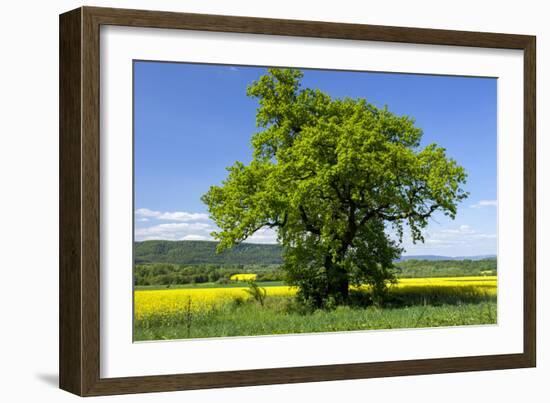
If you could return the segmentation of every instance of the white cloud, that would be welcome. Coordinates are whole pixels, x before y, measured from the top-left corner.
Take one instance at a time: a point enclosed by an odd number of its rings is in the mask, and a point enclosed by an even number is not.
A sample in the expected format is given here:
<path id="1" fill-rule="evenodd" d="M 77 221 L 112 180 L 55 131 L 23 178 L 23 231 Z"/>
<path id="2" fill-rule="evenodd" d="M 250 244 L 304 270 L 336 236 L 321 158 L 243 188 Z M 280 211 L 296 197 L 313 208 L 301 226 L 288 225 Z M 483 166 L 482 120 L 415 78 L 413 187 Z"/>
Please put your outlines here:
<path id="1" fill-rule="evenodd" d="M 166 212 L 156 211 L 145 208 L 140 208 L 135 211 L 136 221 L 139 225 L 135 230 L 135 237 L 136 241 L 152 240 L 214 240 L 211 233 L 220 229 L 209 218 L 207 214 L 201 213 L 177 212 Z M 277 233 L 273 229 L 267 228 L 262 228 L 244 242 L 251 243 L 273 244 L 277 242 Z M 173 222 L 163 223 L 147 226 L 147 224 L 141 224 L 153 220 L 164 220 Z"/>
<path id="2" fill-rule="evenodd" d="M 199 221 L 208 220 L 209 218 L 208 214 L 202 213 L 198 213 L 176 212 L 163 212 L 157 219 L 166 220 L 181 221 L 185 222 L 190 221 Z"/>
<path id="3" fill-rule="evenodd" d="M 410 230 L 405 228 L 402 246 L 405 248 L 405 255 L 433 255 L 456 256 L 468 256 L 496 254 L 496 246 L 497 235 L 493 233 L 486 233 L 478 230 L 467 224 L 463 224 L 455 227 L 438 228 L 431 225 L 424 233 L 424 243 L 421 242 L 413 243 L 411 237 Z M 395 233 L 391 238 L 396 239 Z"/>
<path id="4" fill-rule="evenodd" d="M 492 234 L 482 233 L 475 230 L 468 225 L 461 225 L 457 228 L 444 229 L 427 234 L 428 239 L 432 242 L 439 242 L 451 245 L 456 244 L 467 244 L 482 239 L 496 239 L 496 234 Z"/>
<path id="5" fill-rule="evenodd" d="M 473 234 L 476 232 L 468 225 L 461 225 L 457 228 L 451 229 L 444 229 L 440 231 L 441 233 L 448 234 Z"/>
<path id="6" fill-rule="evenodd" d="M 229 69 L 232 71 L 239 71 L 239 70 L 238 68 L 234 66 L 230 66 Z"/>
<path id="7" fill-rule="evenodd" d="M 154 218 L 159 220 L 187 222 L 192 221 L 204 221 L 209 219 L 208 214 L 202 213 L 197 213 L 181 212 L 177 211 L 173 212 L 165 212 L 155 211 L 145 208 L 140 208 L 135 211 L 136 217 L 147 218 Z"/>
<path id="8" fill-rule="evenodd" d="M 270 228 L 262 228 L 254 233 L 253 235 L 248 238 L 245 242 L 250 243 L 273 244 L 277 243 L 277 235 L 276 231 Z"/>
<path id="9" fill-rule="evenodd" d="M 194 234 L 190 234 L 185 236 L 180 240 L 212 240 L 212 238 L 206 236 Z"/>
<path id="10" fill-rule="evenodd" d="M 135 233 L 135 237 L 137 241 L 150 240 L 181 240 L 192 235 L 196 240 L 198 236 L 202 239 L 212 239 L 210 234 L 215 228 L 212 224 L 195 222 L 191 223 L 179 222 L 177 223 L 168 223 L 160 224 L 148 227 L 136 228 Z"/>
<path id="11" fill-rule="evenodd" d="M 160 212 L 149 210 L 151 209 L 144 208 L 140 208 L 135 211 L 135 215 L 141 217 L 157 217 L 160 213 Z"/>
<path id="12" fill-rule="evenodd" d="M 153 220 L 171 221 L 172 222 L 158 224 L 149 226 L 139 225 L 135 232 L 135 238 L 137 241 L 150 240 L 214 240 L 210 233 L 219 230 L 206 213 L 195 213 L 178 211 L 170 212 L 157 211 L 146 208 L 140 208 L 135 210 L 136 223 L 144 223 Z M 267 228 L 262 228 L 244 242 L 253 243 L 273 244 L 277 242 L 277 233 L 273 229 Z"/>
<path id="13" fill-rule="evenodd" d="M 492 207 L 496 207 L 497 205 L 497 200 L 480 200 L 480 201 L 474 204 L 470 205 L 471 208 L 475 208 Z"/>

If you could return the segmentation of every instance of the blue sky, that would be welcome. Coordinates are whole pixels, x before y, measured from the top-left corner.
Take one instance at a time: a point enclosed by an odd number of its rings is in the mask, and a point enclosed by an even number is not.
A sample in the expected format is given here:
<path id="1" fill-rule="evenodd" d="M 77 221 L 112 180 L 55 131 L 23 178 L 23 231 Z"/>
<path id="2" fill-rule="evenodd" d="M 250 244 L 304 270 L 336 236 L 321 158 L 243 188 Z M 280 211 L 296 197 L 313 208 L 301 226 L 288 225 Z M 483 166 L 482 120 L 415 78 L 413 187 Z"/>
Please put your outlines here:
<path id="1" fill-rule="evenodd" d="M 209 239 L 209 233 L 216 228 L 208 218 L 206 206 L 199 199 L 211 185 L 220 183 L 226 176 L 225 168 L 238 160 L 247 163 L 251 157 L 250 136 L 258 130 L 255 126 L 256 100 L 246 96 L 246 86 L 266 72 L 266 68 L 138 61 L 134 63 L 135 233 L 136 240 L 157 239 Z M 434 142 L 446 148 L 448 154 L 466 168 L 469 176 L 465 188 L 471 194 L 459 207 L 455 221 L 436 214 L 426 230 L 426 243 L 414 245 L 405 237 L 405 255 L 430 254 L 453 256 L 496 254 L 496 143 L 497 139 L 496 116 L 497 79 L 481 78 L 317 70 L 304 70 L 302 86 L 320 89 L 333 97 L 363 98 L 380 107 L 387 105 L 393 113 L 415 117 L 417 126 L 424 130 L 422 145 Z M 274 234 L 266 230 L 255 235 L 250 242 L 274 243 Z"/>

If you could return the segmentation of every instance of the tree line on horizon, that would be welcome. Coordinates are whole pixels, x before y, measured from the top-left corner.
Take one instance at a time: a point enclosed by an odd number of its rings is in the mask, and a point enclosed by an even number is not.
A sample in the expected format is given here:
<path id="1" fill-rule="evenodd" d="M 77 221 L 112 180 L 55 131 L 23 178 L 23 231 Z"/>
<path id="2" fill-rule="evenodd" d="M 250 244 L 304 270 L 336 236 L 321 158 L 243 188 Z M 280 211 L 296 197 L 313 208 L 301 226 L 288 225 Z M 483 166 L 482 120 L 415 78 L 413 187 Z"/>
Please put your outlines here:
<path id="1" fill-rule="evenodd" d="M 136 264 L 134 270 L 134 286 L 162 286 L 216 283 L 222 286 L 232 283 L 230 279 L 234 274 L 247 273 L 253 273 L 257 275 L 256 282 L 285 281 L 285 274 L 280 265 L 260 264 L 230 264 L 226 265 L 214 264 L 201 264 L 197 265 L 164 263 L 154 263 Z M 452 277 L 497 275 L 497 260 L 493 258 L 477 260 L 417 260 L 413 259 L 395 263 L 394 275 L 398 278 Z"/>

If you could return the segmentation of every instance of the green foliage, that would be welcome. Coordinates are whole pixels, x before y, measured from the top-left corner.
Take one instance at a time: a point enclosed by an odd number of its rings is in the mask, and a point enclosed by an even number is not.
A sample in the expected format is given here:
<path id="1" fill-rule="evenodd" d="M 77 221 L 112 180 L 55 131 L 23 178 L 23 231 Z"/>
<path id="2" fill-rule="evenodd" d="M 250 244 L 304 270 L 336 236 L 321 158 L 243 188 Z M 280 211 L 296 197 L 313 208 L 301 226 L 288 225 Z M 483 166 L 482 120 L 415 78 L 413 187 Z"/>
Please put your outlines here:
<path id="1" fill-rule="evenodd" d="M 260 264 L 248 265 L 230 265 L 222 266 L 214 264 L 190 265 L 183 265 L 163 263 L 155 263 L 151 264 L 139 264 L 134 267 L 134 285 L 139 286 L 154 286 L 197 285 L 211 283 L 222 284 L 233 283 L 228 279 L 235 273 L 253 273 L 257 275 L 256 282 L 280 282 L 286 278 L 285 273 L 280 266 Z M 491 258 L 479 260 L 421 260 L 415 259 L 394 263 L 393 273 L 395 277 L 400 278 L 452 277 L 493 275 L 497 275 L 497 259 Z M 301 293 L 303 303 L 308 299 L 306 293 Z M 304 275 L 304 272 L 300 272 L 296 275 Z"/>
<path id="2" fill-rule="evenodd" d="M 396 263 L 395 273 L 397 277 L 402 278 L 449 277 L 470 276 L 497 275 L 497 260 L 493 258 L 474 260 L 467 259 L 463 260 L 439 260 L 435 261 L 421 260 L 414 259 Z"/>
<path id="3" fill-rule="evenodd" d="M 420 305 L 402 306 L 390 309 L 380 309 L 373 307 L 338 306 L 330 310 L 320 310 L 310 309 L 287 298 L 267 297 L 261 309 L 255 304 L 240 301 L 232 302 L 206 313 L 193 315 L 192 330 L 184 315 L 177 315 L 161 320 L 153 317 L 134 322 L 136 340 L 162 340 L 171 339 L 263 335 L 381 329 L 425 328 L 440 326 L 455 326 L 489 324 L 495 324 L 497 316 L 497 301 L 479 301 L 475 303 L 452 304 L 444 304 L 436 306 Z"/>
<path id="4" fill-rule="evenodd" d="M 404 224 L 409 226 L 413 241 L 423 241 L 422 231 L 436 210 L 454 219 L 458 203 L 467 196 L 461 187 L 466 181 L 466 172 L 454 160 L 447 157 L 444 149 L 433 144 L 420 148 L 422 132 L 409 116 L 397 116 L 385 108 L 380 109 L 362 99 L 334 99 L 317 89 L 301 89 L 302 72 L 290 69 L 269 69 L 268 73 L 248 87 L 248 95 L 258 99 L 257 126 L 262 130 L 252 136 L 253 160 L 247 165 L 238 161 L 228 168 L 228 175 L 221 186 L 212 186 L 202 198 L 220 231 L 212 234 L 219 240 L 217 250 L 221 252 L 237 245 L 262 228 L 276 228 L 282 248 L 287 282 L 300 288 L 299 298 L 318 306 L 325 306 L 327 301 L 338 304 L 347 302 L 350 283 L 371 284 L 379 298 L 383 298 L 386 280 L 392 279 L 393 262 L 402 252 L 400 245 Z M 390 225 L 401 238 L 393 242 L 384 231 Z"/>
<path id="5" fill-rule="evenodd" d="M 212 264 L 196 265 L 181 265 L 165 263 L 154 263 L 152 264 L 139 264 L 134 267 L 134 285 L 139 286 L 160 286 L 213 283 L 222 284 L 230 283 L 230 277 L 235 274 L 240 273 L 252 273 L 257 274 L 256 281 L 283 281 L 283 274 L 277 265 L 233 265 L 221 266 Z"/>

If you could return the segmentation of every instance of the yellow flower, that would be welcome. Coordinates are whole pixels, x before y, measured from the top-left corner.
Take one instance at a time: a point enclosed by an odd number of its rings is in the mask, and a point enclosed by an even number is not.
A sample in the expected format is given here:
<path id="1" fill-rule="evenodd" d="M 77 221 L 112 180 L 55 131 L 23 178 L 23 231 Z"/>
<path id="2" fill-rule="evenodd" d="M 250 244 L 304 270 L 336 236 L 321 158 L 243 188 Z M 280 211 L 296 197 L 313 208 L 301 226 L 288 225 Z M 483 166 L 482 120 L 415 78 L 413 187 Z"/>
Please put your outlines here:
<path id="1" fill-rule="evenodd" d="M 230 277 L 230 280 L 235 281 L 255 281 L 257 277 L 257 274 L 249 273 L 238 273 L 240 274 L 235 274 Z"/>
<path id="2" fill-rule="evenodd" d="M 165 289 L 161 290 L 135 290 L 134 297 L 135 320 L 153 317 L 167 317 L 189 311 L 196 312 L 203 312 L 208 311 L 215 307 L 239 298 L 244 300 L 251 297 L 245 291 L 247 287 Z M 458 293 L 494 296 L 497 292 L 497 276 L 480 276 L 476 277 L 417 278 L 401 279 L 389 287 L 390 293 L 398 294 L 403 293 L 435 293 L 439 295 L 454 294 Z M 267 296 L 276 297 L 287 297 L 295 295 L 297 288 L 284 286 L 266 286 Z M 359 288 L 368 289 L 368 285 Z M 243 274 L 248 276 L 253 274 Z"/>

